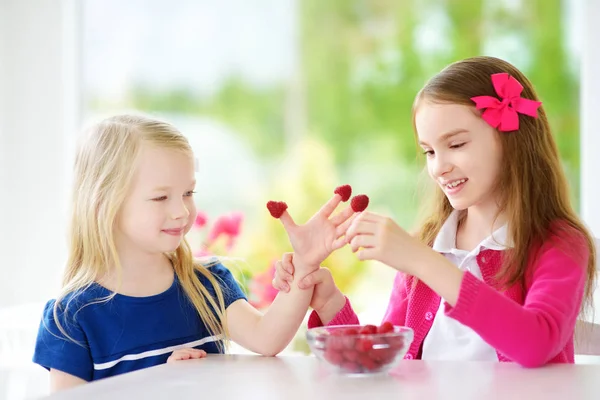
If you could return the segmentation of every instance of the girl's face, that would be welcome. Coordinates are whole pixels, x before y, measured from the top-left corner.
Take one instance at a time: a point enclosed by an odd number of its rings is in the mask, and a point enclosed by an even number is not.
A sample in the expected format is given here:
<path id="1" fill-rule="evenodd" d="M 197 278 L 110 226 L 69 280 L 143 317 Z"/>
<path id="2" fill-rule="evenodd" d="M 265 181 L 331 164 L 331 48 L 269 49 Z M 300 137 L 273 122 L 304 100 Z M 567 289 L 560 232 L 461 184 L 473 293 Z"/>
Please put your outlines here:
<path id="1" fill-rule="evenodd" d="M 447 103 L 433 103 L 425 100 L 418 106 L 415 117 L 415 122 L 419 143 L 426 156 L 429 176 L 441 187 L 454 209 L 463 210 L 475 206 L 485 208 L 496 207 L 498 193 L 495 193 L 495 185 L 501 168 L 502 150 L 498 132 L 481 118 L 475 108 L 463 105 Z"/>
<path id="2" fill-rule="evenodd" d="M 128 195 L 120 211 L 117 226 L 117 240 L 119 246 L 132 246 L 145 253 L 161 253 L 174 251 L 180 244 L 186 233 L 190 230 L 196 215 L 193 193 L 196 184 L 194 161 L 192 156 L 179 151 L 148 145 L 144 145 L 137 163 L 135 175 Z"/>

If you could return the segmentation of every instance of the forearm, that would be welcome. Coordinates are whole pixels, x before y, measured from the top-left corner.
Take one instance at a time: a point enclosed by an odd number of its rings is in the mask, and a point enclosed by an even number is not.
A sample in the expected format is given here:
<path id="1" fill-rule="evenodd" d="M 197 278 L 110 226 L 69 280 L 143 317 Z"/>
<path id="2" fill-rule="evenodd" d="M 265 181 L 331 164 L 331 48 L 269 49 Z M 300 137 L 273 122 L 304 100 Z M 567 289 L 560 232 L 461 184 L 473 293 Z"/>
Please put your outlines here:
<path id="1" fill-rule="evenodd" d="M 252 341 L 260 354 L 271 356 L 278 354 L 290 343 L 298 330 L 307 312 L 313 292 L 313 288 L 307 289 L 299 289 L 296 284 L 291 286 L 289 293 L 280 292 L 276 297 L 266 312 L 258 319 L 253 333 L 253 337 Z"/>
<path id="2" fill-rule="evenodd" d="M 442 255 L 432 250 L 428 247 L 424 247 L 420 252 L 413 267 L 412 275 L 413 275 L 423 282 L 444 299 L 450 306 L 455 306 L 457 302 L 464 273 Z"/>

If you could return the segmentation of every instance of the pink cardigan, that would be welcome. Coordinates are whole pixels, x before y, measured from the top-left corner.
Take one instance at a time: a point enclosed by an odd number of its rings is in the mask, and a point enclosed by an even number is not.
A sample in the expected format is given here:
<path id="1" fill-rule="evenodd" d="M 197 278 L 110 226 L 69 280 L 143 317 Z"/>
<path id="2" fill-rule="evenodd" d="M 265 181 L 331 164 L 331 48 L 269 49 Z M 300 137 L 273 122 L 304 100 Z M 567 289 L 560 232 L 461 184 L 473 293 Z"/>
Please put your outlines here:
<path id="1" fill-rule="evenodd" d="M 565 239 L 564 232 L 548 239 L 530 259 L 524 290 L 517 284 L 505 291 L 498 291 L 493 287 L 498 285 L 494 278 L 501 266 L 503 252 L 483 249 L 477 257 L 484 281 L 480 281 L 469 272 L 465 272 L 455 307 L 445 304 L 446 314 L 474 330 L 488 343 L 496 349 L 499 361 L 513 361 L 525 367 L 535 367 L 550 363 L 574 363 L 574 328 L 581 307 L 586 280 L 586 269 L 589 253 L 586 243 L 578 232 L 569 235 L 571 240 Z M 399 272 L 395 279 L 391 296 L 384 320 L 399 326 L 408 326 L 414 330 L 414 339 L 406 355 L 405 359 L 417 359 L 421 358 L 422 344 L 432 325 L 436 313 L 439 308 L 440 297 L 420 280 L 414 289 L 413 278 Z M 345 305 L 328 325 L 359 324 L 358 319 L 347 298 Z M 308 327 L 323 326 L 317 313 L 313 310 L 308 321 Z"/>

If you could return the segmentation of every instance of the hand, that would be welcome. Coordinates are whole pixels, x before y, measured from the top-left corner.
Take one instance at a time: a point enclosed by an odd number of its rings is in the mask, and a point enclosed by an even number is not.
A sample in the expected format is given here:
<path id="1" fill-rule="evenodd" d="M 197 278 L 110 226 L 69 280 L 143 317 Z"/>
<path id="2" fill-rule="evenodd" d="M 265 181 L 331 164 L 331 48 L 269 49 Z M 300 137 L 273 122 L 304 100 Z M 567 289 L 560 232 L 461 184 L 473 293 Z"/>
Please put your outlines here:
<path id="1" fill-rule="evenodd" d="M 182 360 L 195 359 L 206 358 L 207 354 L 204 350 L 192 348 L 183 349 L 175 350 L 167 360 L 167 363 L 171 363 Z"/>
<path id="2" fill-rule="evenodd" d="M 405 231 L 390 218 L 369 212 L 363 212 L 354 219 L 347 230 L 345 238 L 350 244 L 352 250 L 360 260 L 377 260 L 407 274 L 415 275 L 415 265 L 419 264 L 418 260 L 424 254 L 432 250 Z"/>
<path id="3" fill-rule="evenodd" d="M 307 289 L 314 286 L 314 292 L 309 306 L 320 314 L 330 306 L 337 308 L 335 303 L 339 303 L 340 298 L 344 298 L 340 308 L 334 311 L 334 316 L 345 303 L 345 297 L 337 287 L 334 281 L 330 270 L 324 267 L 321 267 L 299 280 L 298 285 L 299 289 Z M 275 265 L 275 274 L 272 283 L 273 287 L 279 291 L 288 292 L 294 279 L 294 274 L 295 270 L 293 262 L 294 257 L 294 253 L 285 253 L 282 259 L 277 261 Z"/>
<path id="4" fill-rule="evenodd" d="M 333 217 L 331 215 L 342 200 L 340 194 L 335 194 L 305 225 L 297 225 L 293 220 L 290 214 L 286 211 L 281 215 L 280 219 L 287 233 L 295 255 L 295 264 L 298 270 L 302 269 L 303 274 L 307 274 L 317 269 L 324 260 L 334 251 L 344 246 L 346 242 L 342 237 L 345 233 L 351 221 L 351 217 L 355 214 L 350 205 Z"/>

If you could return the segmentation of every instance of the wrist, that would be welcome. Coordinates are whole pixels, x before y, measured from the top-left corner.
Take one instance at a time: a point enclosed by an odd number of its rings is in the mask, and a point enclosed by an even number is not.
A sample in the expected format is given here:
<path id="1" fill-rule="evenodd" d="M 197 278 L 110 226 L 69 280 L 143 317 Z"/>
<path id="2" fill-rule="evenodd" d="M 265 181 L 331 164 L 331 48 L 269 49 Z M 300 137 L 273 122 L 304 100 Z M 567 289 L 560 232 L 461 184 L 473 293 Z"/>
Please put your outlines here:
<path id="1" fill-rule="evenodd" d="M 336 289 L 334 293 L 323 305 L 318 308 L 314 309 L 317 313 L 323 324 L 326 325 L 341 311 L 346 304 L 346 298 L 341 291 Z"/>
<path id="2" fill-rule="evenodd" d="M 319 269 L 321 264 L 317 263 L 307 262 L 300 258 L 294 257 L 293 261 L 294 269 L 294 277 L 299 277 L 298 282 L 299 281 L 309 274 Z"/>
<path id="3" fill-rule="evenodd" d="M 439 261 L 439 257 L 445 258 L 444 256 L 434 250 L 430 247 L 420 243 L 420 245 L 413 254 L 415 255 L 408 264 L 399 270 L 409 275 L 413 276 L 422 281 L 425 276 L 429 275 L 431 270 L 435 268 L 436 261 Z"/>
<path id="4" fill-rule="evenodd" d="M 428 257 L 419 263 L 419 267 L 414 276 L 428 286 L 452 306 L 456 305 L 464 273 L 457 266 L 453 264 L 441 254 L 432 251 Z"/>

